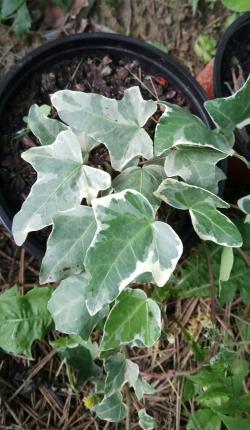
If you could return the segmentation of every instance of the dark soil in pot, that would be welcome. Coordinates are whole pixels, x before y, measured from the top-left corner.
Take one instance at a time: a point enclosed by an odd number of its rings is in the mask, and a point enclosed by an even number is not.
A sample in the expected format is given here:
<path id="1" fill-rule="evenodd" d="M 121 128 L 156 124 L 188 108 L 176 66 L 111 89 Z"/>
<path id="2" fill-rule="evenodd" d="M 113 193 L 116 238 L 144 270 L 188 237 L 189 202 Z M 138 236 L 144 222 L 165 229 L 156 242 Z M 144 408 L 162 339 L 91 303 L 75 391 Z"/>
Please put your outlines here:
<path id="1" fill-rule="evenodd" d="M 109 97 L 120 99 L 123 95 L 125 89 L 138 84 L 144 98 L 147 99 L 156 97 L 177 104 L 197 113 L 197 107 L 193 101 L 188 100 L 184 91 L 173 79 L 170 65 L 169 75 L 165 65 L 163 72 L 157 65 L 153 66 L 149 63 L 135 59 L 135 53 L 114 52 L 112 56 L 112 47 L 107 52 L 92 48 L 96 55 L 89 55 L 82 47 L 81 52 L 75 53 L 72 49 L 59 58 L 55 57 L 41 66 L 25 80 L 17 93 L 13 93 L 5 105 L 4 113 L 0 108 L 0 130 L 1 134 L 0 157 L 0 175 L 1 191 L 7 204 L 14 214 L 18 211 L 36 179 L 36 174 L 29 164 L 23 161 L 20 156 L 22 152 L 33 146 L 39 144 L 31 134 L 17 139 L 16 133 L 25 127 L 23 120 L 32 104 L 50 104 L 50 94 L 65 88 L 79 91 L 94 92 Z M 169 211 L 166 206 L 163 215 L 178 233 L 186 246 L 191 246 L 194 236 L 187 212 L 178 212 L 178 217 L 173 208 Z M 91 154 L 91 164 L 105 169 L 110 158 L 104 146 L 98 146 Z M 36 242 L 35 246 L 40 249 L 40 254 L 32 250 L 38 257 L 43 254 L 48 233 L 48 228 L 43 231 L 30 234 L 28 240 Z M 148 133 L 153 134 L 155 126 L 155 121 L 149 121 L 146 125 Z M 113 39 L 119 39 L 119 36 L 104 36 Z M 199 95 L 201 100 L 205 98 L 202 91 Z M 148 48 L 159 55 L 159 51 L 152 48 Z M 189 79 L 194 86 L 192 79 L 188 75 L 187 84 Z M 76 37 L 66 39 L 79 39 L 80 35 Z M 81 39 L 87 39 L 91 36 L 86 36 Z M 146 46 L 139 41 L 138 45 Z M 52 116 L 56 116 L 56 112 L 52 112 Z M 186 91 L 190 91 L 187 85 Z"/>
<path id="2" fill-rule="evenodd" d="M 246 81 L 250 73 L 250 12 L 243 15 L 230 26 L 225 33 L 222 38 L 217 51 L 214 68 L 214 79 L 215 93 L 216 97 L 226 97 L 231 95 L 239 89 Z M 237 132 L 236 137 L 236 150 L 250 161 L 250 125 L 245 128 L 246 133 Z"/>

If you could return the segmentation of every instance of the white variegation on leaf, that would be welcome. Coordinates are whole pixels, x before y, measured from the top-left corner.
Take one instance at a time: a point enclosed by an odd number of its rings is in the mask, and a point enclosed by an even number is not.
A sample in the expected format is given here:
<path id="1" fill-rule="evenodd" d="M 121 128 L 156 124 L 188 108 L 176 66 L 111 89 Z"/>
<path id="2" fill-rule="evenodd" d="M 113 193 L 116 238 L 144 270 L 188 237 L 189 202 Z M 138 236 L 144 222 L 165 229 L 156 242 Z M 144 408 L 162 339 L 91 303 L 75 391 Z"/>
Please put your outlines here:
<path id="1" fill-rule="evenodd" d="M 226 156 L 219 151 L 210 148 L 206 148 L 182 146 L 178 146 L 171 150 L 166 157 L 164 166 L 166 174 L 169 177 L 179 176 L 180 177 L 189 184 L 201 187 L 215 193 L 218 193 L 218 182 L 223 179 L 225 179 L 223 172 L 215 165 Z"/>
<path id="2" fill-rule="evenodd" d="M 156 212 L 159 207 L 161 202 L 158 198 L 154 196 L 153 192 L 157 189 L 164 178 L 164 169 L 160 166 L 154 165 L 142 166 L 142 168 L 138 167 L 131 167 L 126 169 L 113 180 L 112 185 L 116 193 L 127 189 L 131 189 L 135 190 L 139 192 L 146 197 L 153 207 Z"/>
<path id="3" fill-rule="evenodd" d="M 51 100 L 57 111 L 60 118 L 77 132 L 85 132 L 87 135 L 106 146 L 110 154 L 112 167 L 119 172 L 132 160 L 137 156 L 142 156 L 147 159 L 153 158 L 153 143 L 150 137 L 143 127 L 147 121 L 155 112 L 157 108 L 157 103 L 150 100 L 146 101 L 142 98 L 139 87 L 132 87 L 124 91 L 124 96 L 122 100 L 110 99 L 97 94 L 65 90 L 59 91 L 52 95 Z"/>
<path id="4" fill-rule="evenodd" d="M 151 416 L 147 414 L 145 409 L 142 409 L 138 411 L 139 423 L 140 427 L 144 430 L 153 430 L 155 427 L 156 423 L 155 419 Z"/>
<path id="5" fill-rule="evenodd" d="M 31 106 L 29 111 L 27 121 L 27 125 L 31 132 L 36 136 L 39 141 L 41 145 L 49 145 L 53 143 L 60 132 L 69 129 L 66 125 L 59 121 L 54 119 L 49 118 L 43 113 L 38 105 L 35 104 Z"/>
<path id="6" fill-rule="evenodd" d="M 245 221 L 246 223 L 250 223 L 250 193 L 249 195 L 245 196 L 238 200 L 238 202 L 237 202 L 240 209 L 247 215 Z"/>
<path id="7" fill-rule="evenodd" d="M 249 76 L 246 82 L 236 93 L 229 97 L 218 98 L 213 100 L 206 101 L 204 105 L 207 111 L 218 128 L 223 132 L 227 134 L 232 133 L 236 127 L 237 128 L 241 129 L 250 124 L 250 78 Z"/>
<path id="8" fill-rule="evenodd" d="M 233 153 L 232 147 L 234 142 L 232 139 L 228 139 L 223 135 L 210 130 L 199 118 L 182 108 L 168 103 L 160 102 L 165 105 L 165 110 L 158 123 L 156 129 L 154 143 L 154 151 L 157 156 L 167 152 L 170 148 L 182 145 L 188 146 L 207 147 L 215 149 L 225 154 L 224 158 Z"/>
<path id="9" fill-rule="evenodd" d="M 127 384 L 134 387 L 138 379 L 139 375 L 139 369 L 138 365 L 130 360 L 125 358 L 124 354 L 118 353 L 109 357 L 105 361 L 105 369 L 107 376 L 105 382 L 105 395 L 109 395 L 120 390 L 126 382 Z"/>
<path id="10" fill-rule="evenodd" d="M 97 224 L 97 231 L 90 247 L 87 252 L 84 264 L 86 270 L 90 275 L 90 280 L 87 289 L 87 305 L 91 314 L 95 314 L 104 305 L 113 301 L 126 286 L 142 273 L 151 272 L 156 284 L 161 287 L 166 283 L 175 268 L 183 249 L 181 240 L 168 224 L 155 220 L 153 208 L 144 196 L 135 190 L 126 190 L 116 194 L 93 200 L 93 208 Z"/>
<path id="11" fill-rule="evenodd" d="M 108 307 L 104 307 L 101 311 L 94 316 L 90 316 L 86 306 L 85 296 L 87 281 L 87 277 L 85 273 L 77 276 L 73 276 L 61 282 L 59 287 L 54 292 L 48 304 L 48 309 L 52 316 L 55 323 L 56 330 L 66 334 L 80 335 L 83 339 L 87 340 L 96 324 L 107 315 Z"/>
<path id="12" fill-rule="evenodd" d="M 157 340 L 161 333 L 161 314 L 159 306 L 152 300 L 147 298 L 147 295 L 141 290 L 131 289 L 129 288 L 121 293 L 107 318 L 104 328 L 104 333 L 100 348 L 103 351 L 115 349 L 122 345 L 135 344 L 145 347 L 151 347 Z"/>
<path id="13" fill-rule="evenodd" d="M 40 276 L 40 284 L 59 281 L 74 274 L 78 274 L 84 271 L 84 267 L 83 262 L 88 248 L 94 236 L 96 229 L 96 223 L 92 207 L 80 206 L 79 207 L 56 213 L 53 217 L 53 229 L 48 239 L 46 252 L 41 265 Z"/>
<path id="14" fill-rule="evenodd" d="M 37 172 L 37 180 L 33 186 L 29 195 L 25 201 L 20 211 L 15 215 L 12 228 L 14 239 L 18 245 L 22 245 L 26 238 L 29 232 L 38 230 L 53 223 L 52 218 L 56 212 L 67 210 L 80 204 L 84 197 L 89 202 L 96 197 L 99 191 L 109 188 L 111 184 L 111 178 L 109 174 L 101 170 L 84 165 L 79 141 L 76 135 L 72 131 L 68 130 L 60 133 L 53 144 L 47 146 L 32 148 L 22 154 L 22 158 L 26 161 L 30 163 Z"/>
<path id="15" fill-rule="evenodd" d="M 157 197 L 161 197 L 166 203 L 178 209 L 185 210 L 189 210 L 193 226 L 197 234 L 204 240 L 210 240 L 223 246 L 236 247 L 240 247 L 242 244 L 242 238 L 236 226 L 223 214 L 216 209 L 219 208 L 226 208 L 230 207 L 227 203 L 214 194 L 204 189 L 186 184 L 173 179 L 167 179 L 162 182 L 159 188 L 155 193 Z"/>
<path id="16" fill-rule="evenodd" d="M 127 409 L 126 405 L 122 402 L 122 398 L 121 393 L 115 393 L 105 398 L 98 404 L 98 405 L 93 408 L 92 409 L 100 419 L 105 420 L 111 422 L 117 422 L 121 421 L 125 418 L 127 410 Z"/>

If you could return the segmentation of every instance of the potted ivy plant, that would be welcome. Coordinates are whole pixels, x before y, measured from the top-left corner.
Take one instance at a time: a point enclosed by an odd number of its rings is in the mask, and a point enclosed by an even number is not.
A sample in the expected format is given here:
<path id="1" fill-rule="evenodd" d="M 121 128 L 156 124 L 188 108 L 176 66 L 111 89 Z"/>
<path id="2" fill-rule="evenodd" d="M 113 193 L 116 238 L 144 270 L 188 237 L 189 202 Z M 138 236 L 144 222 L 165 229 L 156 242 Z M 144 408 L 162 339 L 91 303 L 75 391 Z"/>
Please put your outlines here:
<path id="1" fill-rule="evenodd" d="M 196 116 L 179 106 L 162 101 L 143 99 L 139 87 L 135 86 L 125 90 L 123 98 L 119 100 L 105 97 L 99 94 L 62 90 L 51 95 L 51 103 L 59 118 L 48 118 L 37 105 L 31 106 L 26 122 L 41 143 L 41 147 L 32 147 L 21 155 L 37 171 L 37 179 L 22 207 L 13 219 L 13 234 L 17 244 L 22 245 L 29 233 L 51 225 L 52 229 L 48 239 L 46 252 L 41 265 L 40 284 L 60 283 L 53 293 L 49 287 L 34 289 L 27 294 L 26 311 L 37 313 L 47 303 L 48 309 L 39 320 L 39 338 L 50 329 L 51 316 L 57 330 L 65 335 L 52 343 L 69 366 L 81 357 L 88 363 L 84 381 L 89 380 L 93 385 L 93 393 L 85 399 L 85 405 L 101 419 L 113 422 L 122 421 L 127 413 L 123 397 L 131 388 L 140 401 L 147 394 L 153 395 L 154 390 L 140 374 L 138 365 L 129 359 L 129 349 L 150 347 L 159 339 L 161 332 L 161 308 L 149 295 L 144 285 L 150 283 L 158 289 L 166 285 L 184 251 L 182 241 L 166 219 L 169 206 L 178 211 L 189 211 L 194 229 L 201 239 L 211 241 L 227 248 L 241 247 L 241 235 L 231 220 L 223 212 L 230 206 L 217 195 L 219 183 L 225 176 L 218 166 L 219 161 L 235 155 L 233 134 L 234 128 L 249 120 L 249 112 L 240 108 L 250 89 L 250 78 L 234 98 L 206 101 L 205 106 L 217 129 L 211 130 Z M 0 330 L 0 345 L 10 352 L 31 354 L 31 345 L 35 337 L 33 328 L 30 336 L 25 336 L 30 328 L 26 323 L 15 337 L 9 335 L 11 328 L 7 316 Z M 109 153 L 110 161 L 106 168 L 93 164 L 93 152 L 101 143 Z M 139 423 L 143 429 L 154 428 L 154 419 L 143 407 L 137 411 Z M 145 130 L 145 124 L 156 115 L 158 117 L 153 135 Z M 248 195 L 238 205 L 247 215 L 250 211 Z M 97 325 L 101 334 L 95 347 L 91 335 Z M 6 292 L 5 303 L 16 298 L 17 290 Z M 161 210 L 162 202 L 169 205 Z M 3 314 L 7 310 L 1 302 Z M 104 365 L 101 373 L 100 359 Z M 40 296 L 44 290 L 43 301 Z"/>
<path id="2" fill-rule="evenodd" d="M 103 33 L 92 33 L 66 37 L 46 44 L 29 54 L 16 65 L 0 83 L 0 128 L 1 134 L 0 157 L 0 216 L 3 222 L 10 231 L 14 215 L 20 208 L 28 194 L 36 176 L 34 170 L 22 160 L 21 153 L 31 146 L 40 144 L 39 138 L 35 140 L 34 135 L 30 133 L 33 129 L 31 120 L 28 128 L 24 123 L 30 106 L 34 104 L 43 105 L 50 105 L 50 94 L 66 88 L 78 91 L 93 92 L 109 97 L 120 99 L 125 89 L 138 84 L 144 97 L 155 100 L 160 99 L 184 106 L 200 117 L 209 126 L 209 118 L 203 106 L 205 95 L 198 83 L 170 56 L 157 49 L 138 40 L 119 35 Z M 44 254 L 47 235 L 39 232 L 30 234 L 24 245 L 32 254 L 41 259 Z M 184 245 L 192 243 L 194 235 L 189 219 L 184 214 L 180 217 L 179 224 L 183 224 Z M 105 153 L 95 154 L 97 164 L 106 164 Z M 153 134 L 154 118 L 153 123 L 147 125 Z M 46 114 L 48 107 L 44 106 L 41 112 Z M 57 114 L 52 111 L 50 117 Z"/>
<path id="3" fill-rule="evenodd" d="M 218 46 L 214 64 L 214 88 L 216 97 L 226 97 L 231 96 L 243 86 L 247 79 L 250 73 L 250 54 L 249 47 L 250 13 L 245 13 L 232 23 L 223 35 Z M 236 132 L 236 150 L 241 154 L 250 162 L 250 144 L 249 131 L 246 123 L 245 126 L 237 129 Z"/>

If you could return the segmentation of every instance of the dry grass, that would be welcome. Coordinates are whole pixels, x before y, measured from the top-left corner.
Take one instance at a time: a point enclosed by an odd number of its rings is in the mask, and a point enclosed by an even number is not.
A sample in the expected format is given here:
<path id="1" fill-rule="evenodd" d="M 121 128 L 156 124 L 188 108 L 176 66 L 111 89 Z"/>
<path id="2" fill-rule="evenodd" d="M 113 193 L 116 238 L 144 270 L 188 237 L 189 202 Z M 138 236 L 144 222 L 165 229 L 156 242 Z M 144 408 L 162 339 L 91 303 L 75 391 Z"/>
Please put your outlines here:
<path id="1" fill-rule="evenodd" d="M 15 429 L 45 429 L 58 429 L 71 430 L 90 429 L 125 429 L 123 424 L 102 423 L 84 408 L 82 400 L 91 390 L 91 385 L 86 386 L 78 393 L 74 392 L 68 382 L 64 367 L 56 353 L 49 344 L 47 340 L 33 345 L 34 360 L 29 360 L 22 357 L 16 357 L 0 352 L 0 430 Z M 205 335 L 211 330 L 211 300 L 194 298 L 189 300 L 169 301 L 165 306 L 167 318 L 165 320 L 164 335 L 154 347 L 148 350 L 135 348 L 129 351 L 130 358 L 138 364 L 143 375 L 156 389 L 156 395 L 147 397 L 143 402 L 139 402 L 131 390 L 127 399 L 130 410 L 131 429 L 138 429 L 136 411 L 144 407 L 156 418 L 159 429 L 174 430 L 184 430 L 187 419 L 186 409 L 183 405 L 183 391 L 185 376 L 193 373 L 207 362 L 197 365 L 189 346 L 185 333 L 185 329 L 203 345 L 208 345 L 212 338 Z M 1 264 L 0 287 L 2 292 L 17 282 L 21 295 L 38 283 L 38 263 L 22 249 L 17 248 L 7 232 L 1 227 L 0 232 L 0 258 Z M 234 315 L 238 314 L 241 303 L 239 298 L 222 310 L 217 307 L 213 311 L 215 316 L 217 328 L 216 341 L 218 345 L 226 336 L 233 346 L 239 339 L 239 335 L 234 324 Z M 56 338 L 59 334 L 53 333 L 49 339 Z M 191 412 L 195 405 L 191 403 L 188 407 Z M 217 349 L 213 348 L 211 354 L 215 353 Z"/>

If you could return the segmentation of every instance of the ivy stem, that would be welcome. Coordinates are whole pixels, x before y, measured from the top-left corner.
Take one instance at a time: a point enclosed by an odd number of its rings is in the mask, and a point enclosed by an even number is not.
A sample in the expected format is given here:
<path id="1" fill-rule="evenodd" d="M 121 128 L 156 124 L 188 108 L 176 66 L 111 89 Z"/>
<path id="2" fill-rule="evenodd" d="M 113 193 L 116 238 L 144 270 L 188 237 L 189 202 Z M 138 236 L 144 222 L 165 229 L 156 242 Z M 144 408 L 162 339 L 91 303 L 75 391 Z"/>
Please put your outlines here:
<path id="1" fill-rule="evenodd" d="M 130 407 L 131 399 L 128 385 L 126 384 L 124 388 L 125 389 L 126 397 L 127 412 L 126 413 L 126 430 L 130 430 Z"/>
<path id="2" fill-rule="evenodd" d="M 142 161 L 137 164 L 141 165 L 148 164 L 153 164 L 158 161 L 160 160 L 164 160 L 166 159 L 166 155 L 165 157 L 157 157 L 153 159 L 149 160 Z"/>

